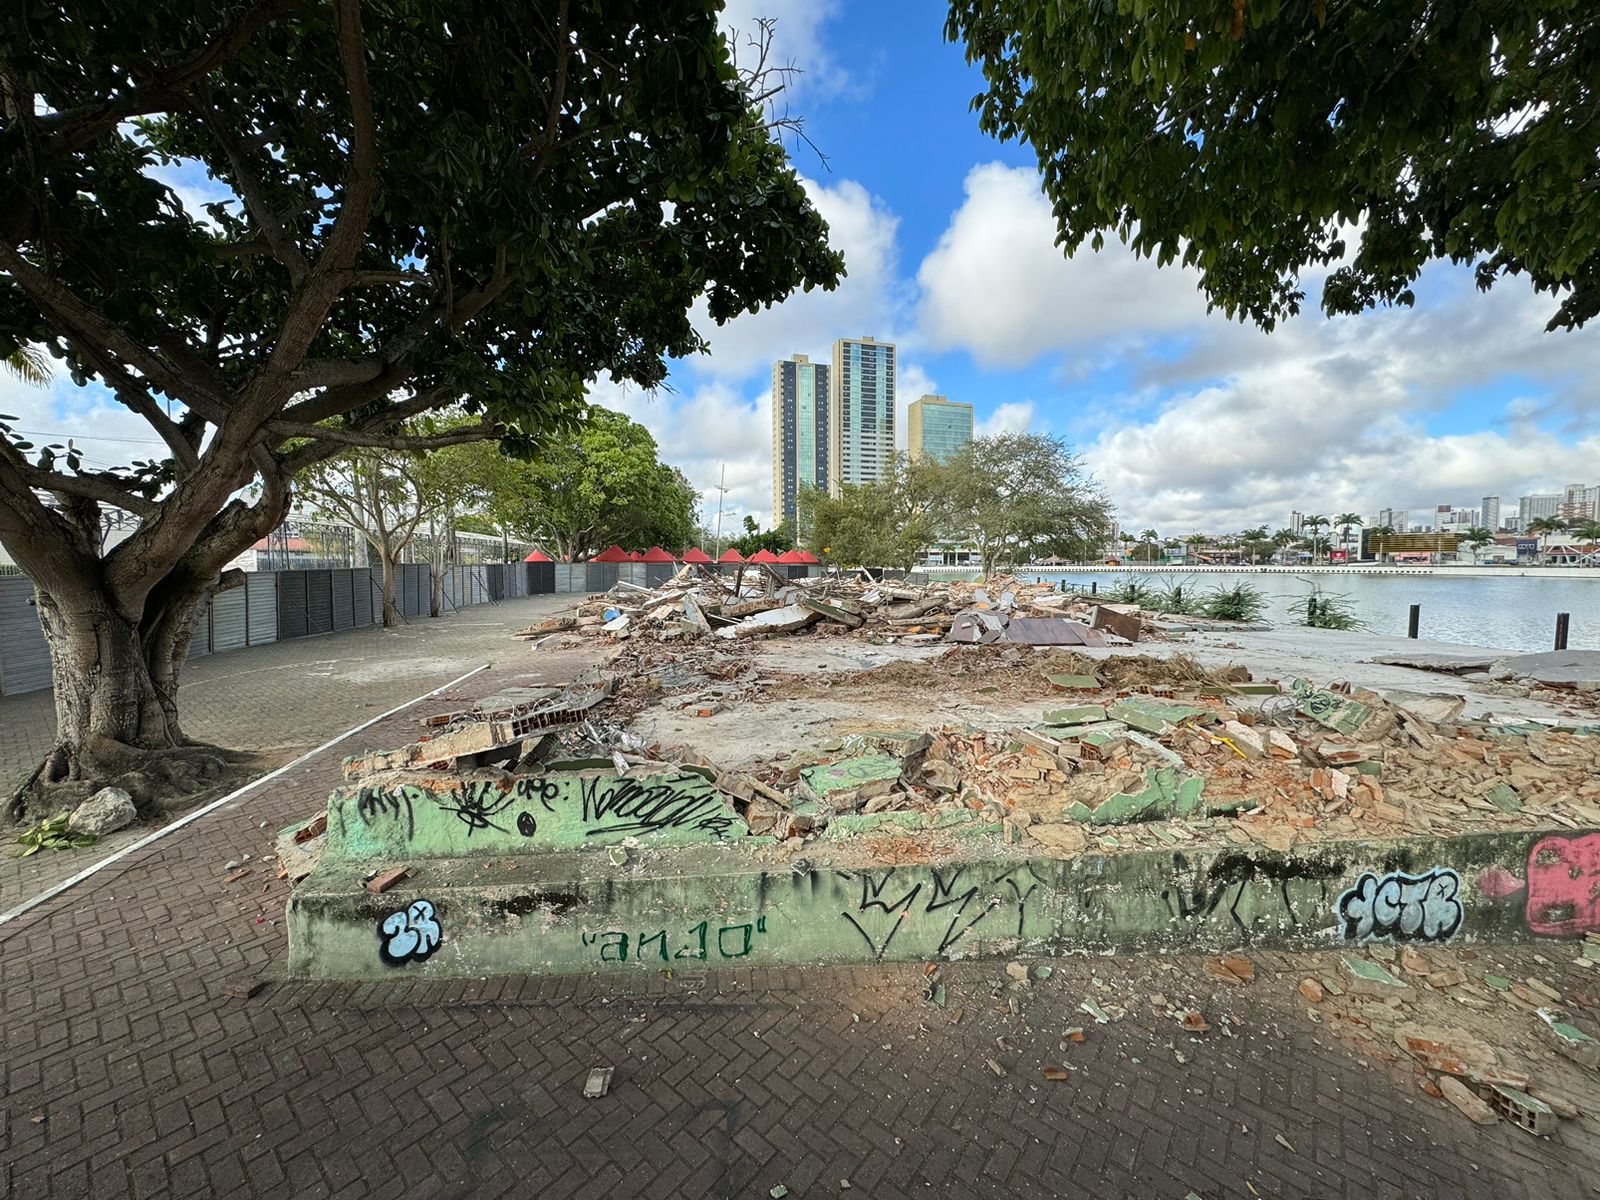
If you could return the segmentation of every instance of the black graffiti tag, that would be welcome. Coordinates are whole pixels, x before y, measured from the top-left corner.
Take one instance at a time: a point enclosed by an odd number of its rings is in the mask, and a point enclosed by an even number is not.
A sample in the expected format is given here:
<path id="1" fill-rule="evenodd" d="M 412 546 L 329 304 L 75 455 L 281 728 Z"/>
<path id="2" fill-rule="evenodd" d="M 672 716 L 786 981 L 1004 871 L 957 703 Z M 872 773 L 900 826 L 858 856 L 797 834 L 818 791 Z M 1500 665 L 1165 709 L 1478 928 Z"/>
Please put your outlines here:
<path id="1" fill-rule="evenodd" d="M 587 831 L 587 836 L 620 831 L 653 831 L 682 828 L 691 828 L 722 837 L 734 830 L 736 818 L 728 813 L 718 794 L 685 790 L 686 777 L 675 777 L 655 782 L 639 779 L 590 777 L 584 780 L 582 791 L 583 820 L 595 826 Z"/>

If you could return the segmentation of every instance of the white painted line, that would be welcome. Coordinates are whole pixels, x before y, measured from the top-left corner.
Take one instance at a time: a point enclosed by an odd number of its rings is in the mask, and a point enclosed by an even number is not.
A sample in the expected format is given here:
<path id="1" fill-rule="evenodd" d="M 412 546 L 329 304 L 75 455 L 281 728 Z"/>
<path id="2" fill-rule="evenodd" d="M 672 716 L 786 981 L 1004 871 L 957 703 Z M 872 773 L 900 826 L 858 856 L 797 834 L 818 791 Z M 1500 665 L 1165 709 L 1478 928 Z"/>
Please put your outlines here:
<path id="1" fill-rule="evenodd" d="M 8 911 L 0 914 L 0 925 L 7 924 L 136 851 L 159 840 L 302 764 L 380 721 L 451 688 L 489 667 L 489 662 L 484 664 L 428 692 L 374 717 L 303 754 L 292 761 L 193 811 L 121 849 Z"/>

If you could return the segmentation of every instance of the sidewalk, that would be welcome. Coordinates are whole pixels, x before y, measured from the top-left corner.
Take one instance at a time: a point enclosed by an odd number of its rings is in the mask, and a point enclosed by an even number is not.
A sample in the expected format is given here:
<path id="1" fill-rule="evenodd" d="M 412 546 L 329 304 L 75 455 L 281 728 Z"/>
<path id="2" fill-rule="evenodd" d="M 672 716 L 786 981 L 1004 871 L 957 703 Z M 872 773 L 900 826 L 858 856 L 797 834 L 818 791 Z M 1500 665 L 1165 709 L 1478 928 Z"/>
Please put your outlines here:
<path id="1" fill-rule="evenodd" d="M 1590 1118 L 1564 1122 L 1556 1139 L 1535 1139 L 1505 1124 L 1481 1129 L 1378 1063 L 1366 1063 L 1308 1018 L 1293 991 L 1305 958 L 1259 954 L 1257 982 L 1234 988 L 1206 976 L 1193 958 L 1060 959 L 1012 1013 L 1000 963 L 945 966 L 946 1007 L 927 1004 L 919 966 L 416 984 L 316 985 L 274 982 L 287 886 L 261 867 L 231 886 L 222 882 L 226 860 L 270 853 L 273 830 L 322 806 L 345 752 L 411 741 L 421 715 L 460 704 L 441 700 L 417 706 L 122 861 L 0 930 L 0 1000 L 6 1015 L 0 1071 L 0 1195 L 35 1198 L 101 1196 L 762 1197 L 781 1184 L 791 1196 L 1204 1197 L 1543 1197 L 1590 1195 L 1599 1154 Z M 484 696 L 514 683 L 565 682 L 579 658 L 535 650 L 505 634 L 569 600 L 545 597 L 411 628 L 281 644 L 197 664 L 185 689 L 199 736 L 285 750 L 312 745 L 490 660 L 456 695 Z M 1214 1025 L 1203 1039 L 1188 1038 L 1138 999 L 1159 992 L 1194 1003 Z M 1530 949 L 1495 955 L 1568 991 L 1589 983 L 1565 961 L 1535 967 Z M 1100 1026 L 1077 1008 L 1086 996 L 1127 1006 L 1126 1017 Z M 583 1100 L 584 1078 L 595 1065 L 617 1069 L 607 1097 Z M 0 720 L 9 735 L 26 698 L 0 703 Z M 1067 1081 L 1046 1082 L 1043 1067 L 1070 1065 Z M 1088 1026 L 1083 1044 L 1065 1040 L 1072 1025 Z"/>

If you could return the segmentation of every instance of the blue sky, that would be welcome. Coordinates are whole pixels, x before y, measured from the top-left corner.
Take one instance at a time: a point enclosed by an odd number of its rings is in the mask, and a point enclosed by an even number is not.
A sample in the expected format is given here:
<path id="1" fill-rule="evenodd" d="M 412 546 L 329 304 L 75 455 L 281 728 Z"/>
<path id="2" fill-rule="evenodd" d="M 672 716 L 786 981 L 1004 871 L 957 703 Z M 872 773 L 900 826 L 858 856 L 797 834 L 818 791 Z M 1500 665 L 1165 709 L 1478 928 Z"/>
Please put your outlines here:
<path id="1" fill-rule="evenodd" d="M 944 5 L 926 0 L 730 0 L 728 26 L 748 31 L 760 15 L 776 18 L 779 56 L 802 69 L 787 97 L 829 162 L 798 145 L 793 158 L 846 257 L 849 276 L 837 293 L 802 295 L 721 328 L 704 323 L 712 353 L 674 365 L 669 388 L 650 396 L 598 382 L 593 397 L 649 425 L 666 459 L 684 467 L 713 513 L 724 466 L 729 516 L 770 516 L 770 363 L 795 351 L 825 357 L 835 337 L 871 334 L 898 343 L 900 409 L 927 390 L 974 403 L 981 430 L 1030 429 L 1066 437 L 1102 484 L 1125 526 L 1173 535 L 1287 523 L 1289 510 L 1374 513 L 1379 507 L 1475 506 L 1483 494 L 1500 494 L 1513 512 L 1517 495 L 1600 478 L 1600 327 L 1574 334 L 1541 332 L 1554 306 L 1517 280 L 1480 295 L 1465 268 L 1431 266 L 1418 285 L 1419 306 L 1327 321 L 1317 309 L 1318 279 L 1306 279 L 1307 312 L 1270 335 L 1207 313 L 1192 273 L 1139 260 L 1117 244 L 1067 260 L 1053 245 L 1054 229 L 1030 151 L 983 137 L 968 106 L 982 79 L 942 37 Z M 46 394 L 0 379 L 0 410 L 21 416 L 20 428 L 80 437 L 92 463 L 122 462 L 160 450 L 147 430 L 98 388 L 80 389 L 61 376 Z M 189 201 L 214 198 L 216 188 L 193 169 L 169 177 Z"/>

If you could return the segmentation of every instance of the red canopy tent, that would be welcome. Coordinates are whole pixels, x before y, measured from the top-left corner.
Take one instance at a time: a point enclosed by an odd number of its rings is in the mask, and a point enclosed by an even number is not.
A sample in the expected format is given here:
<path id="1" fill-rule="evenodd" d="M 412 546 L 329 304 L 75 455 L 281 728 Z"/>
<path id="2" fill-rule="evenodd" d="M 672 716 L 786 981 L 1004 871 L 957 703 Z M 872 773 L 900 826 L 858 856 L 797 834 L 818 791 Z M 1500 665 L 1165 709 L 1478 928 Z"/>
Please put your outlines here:
<path id="1" fill-rule="evenodd" d="M 644 561 L 643 555 L 637 551 L 629 551 L 627 554 L 627 560 L 633 562 L 639 562 Z"/>
<path id="2" fill-rule="evenodd" d="M 704 551 L 697 547 L 692 547 L 683 553 L 681 561 L 686 563 L 705 564 L 711 564 L 713 560 Z"/>
<path id="3" fill-rule="evenodd" d="M 622 563 L 631 561 L 627 552 L 618 545 L 614 544 L 588 561 L 600 563 Z"/>
<path id="4" fill-rule="evenodd" d="M 652 546 L 642 557 L 642 561 L 649 563 L 672 563 L 676 561 L 671 554 L 658 546 Z"/>
<path id="5" fill-rule="evenodd" d="M 795 561 L 807 565 L 820 565 L 820 560 L 814 556 L 811 552 L 804 550 L 797 550 L 793 552 L 799 556 Z"/>
<path id="6" fill-rule="evenodd" d="M 770 551 L 765 549 L 761 549 L 749 557 L 747 561 L 752 563 L 775 564 L 779 562 L 779 558 Z"/>
<path id="7" fill-rule="evenodd" d="M 527 562 L 535 562 L 542 563 L 553 561 L 546 555 L 538 550 L 534 550 L 522 561 Z"/>
<path id="8" fill-rule="evenodd" d="M 790 565 L 803 565 L 806 561 L 799 550 L 791 549 L 778 556 L 777 561 L 779 564 Z"/>
<path id="9" fill-rule="evenodd" d="M 741 564 L 746 561 L 736 548 L 731 547 L 719 557 L 718 562 L 728 564 Z"/>

